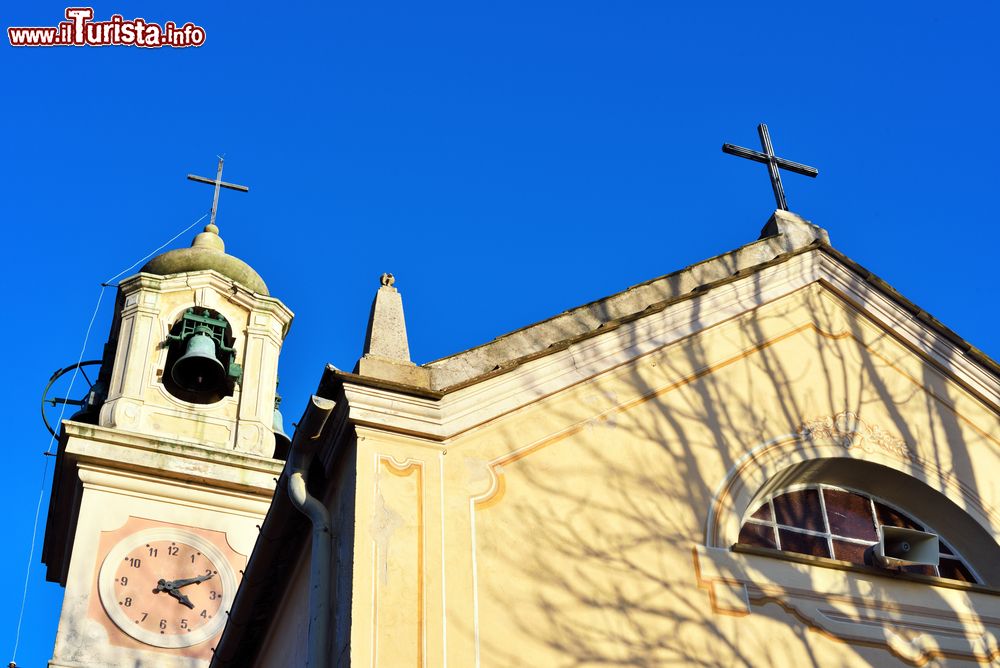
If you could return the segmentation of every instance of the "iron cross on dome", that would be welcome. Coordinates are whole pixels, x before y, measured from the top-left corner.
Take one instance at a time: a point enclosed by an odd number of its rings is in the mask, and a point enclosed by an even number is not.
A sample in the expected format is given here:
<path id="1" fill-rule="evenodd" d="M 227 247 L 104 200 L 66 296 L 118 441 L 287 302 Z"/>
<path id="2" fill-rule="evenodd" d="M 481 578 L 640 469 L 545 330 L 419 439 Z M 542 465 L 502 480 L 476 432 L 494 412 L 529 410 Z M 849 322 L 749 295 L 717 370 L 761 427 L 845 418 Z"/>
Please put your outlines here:
<path id="1" fill-rule="evenodd" d="M 215 186 L 213 202 L 211 211 L 210 224 L 214 225 L 218 206 L 220 187 L 231 189 L 243 192 L 249 192 L 249 187 L 243 185 L 228 183 L 221 180 L 223 169 L 224 160 L 223 156 L 218 156 L 218 161 L 217 175 L 215 180 L 191 174 L 186 175 L 188 179 L 202 183 L 210 184 Z"/>
<path id="2" fill-rule="evenodd" d="M 726 143 L 722 147 L 723 152 L 740 157 L 767 164 L 771 183 L 778 209 L 787 211 L 788 209 L 780 174 L 779 169 L 783 169 L 814 178 L 818 175 L 818 169 L 775 156 L 766 124 L 760 123 L 757 128 L 764 153 Z"/>

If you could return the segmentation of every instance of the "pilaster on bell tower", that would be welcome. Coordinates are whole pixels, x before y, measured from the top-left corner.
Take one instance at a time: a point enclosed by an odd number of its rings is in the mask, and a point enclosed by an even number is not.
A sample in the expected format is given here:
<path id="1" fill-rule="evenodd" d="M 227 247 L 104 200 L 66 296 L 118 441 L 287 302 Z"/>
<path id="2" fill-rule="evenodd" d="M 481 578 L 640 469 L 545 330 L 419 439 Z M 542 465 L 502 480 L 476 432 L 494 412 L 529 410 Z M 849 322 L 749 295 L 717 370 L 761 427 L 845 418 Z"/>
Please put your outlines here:
<path id="1" fill-rule="evenodd" d="M 247 190 L 221 181 L 222 160 L 215 180 L 196 178 L 216 185 L 212 219 L 188 247 L 163 252 L 119 284 L 116 307 L 98 378 L 82 411 L 62 423 L 42 558 L 47 567 L 47 578 L 66 587 L 51 668 L 206 668 L 226 621 L 242 572 L 272 498 L 288 445 L 276 407 L 278 356 L 293 315 L 248 264 L 227 253 L 214 220 L 220 186 Z"/>
<path id="2" fill-rule="evenodd" d="M 249 265 L 227 253 L 217 227 L 210 223 L 194 240 L 190 248 L 172 250 L 149 261 L 137 275 L 119 284 L 118 315 L 112 326 L 113 365 L 107 383 L 108 396 L 100 413 L 99 425 L 269 457 L 274 453 L 275 443 L 272 431 L 279 351 L 293 314 L 278 300 L 269 296 L 265 283 Z"/>

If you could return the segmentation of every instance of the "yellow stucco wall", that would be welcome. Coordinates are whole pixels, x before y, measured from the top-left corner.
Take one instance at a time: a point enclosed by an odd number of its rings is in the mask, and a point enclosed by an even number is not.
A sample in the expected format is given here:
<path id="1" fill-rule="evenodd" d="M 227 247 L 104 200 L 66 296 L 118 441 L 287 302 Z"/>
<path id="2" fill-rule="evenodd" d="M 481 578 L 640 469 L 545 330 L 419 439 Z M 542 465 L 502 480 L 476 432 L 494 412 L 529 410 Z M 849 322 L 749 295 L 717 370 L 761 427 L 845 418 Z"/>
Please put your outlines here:
<path id="1" fill-rule="evenodd" d="M 709 550 L 731 545 L 748 505 L 770 479 L 794 464 L 818 458 L 876 463 L 920 480 L 966 509 L 993 540 L 1000 534 L 997 516 L 1000 424 L 993 410 L 945 372 L 818 283 L 549 396 L 525 401 L 522 407 L 443 443 L 359 428 L 351 649 L 352 665 L 504 666 L 653 665 L 853 666 L 940 663 L 971 665 L 994 650 L 1000 608 L 991 594 L 904 583 L 809 565 L 782 563 L 769 570 L 775 559 L 747 557 L 734 566 Z M 805 439 L 802 426 L 828 424 L 837 416 L 852 420 L 855 439 L 820 430 Z M 966 555 L 973 563 L 996 555 Z"/>

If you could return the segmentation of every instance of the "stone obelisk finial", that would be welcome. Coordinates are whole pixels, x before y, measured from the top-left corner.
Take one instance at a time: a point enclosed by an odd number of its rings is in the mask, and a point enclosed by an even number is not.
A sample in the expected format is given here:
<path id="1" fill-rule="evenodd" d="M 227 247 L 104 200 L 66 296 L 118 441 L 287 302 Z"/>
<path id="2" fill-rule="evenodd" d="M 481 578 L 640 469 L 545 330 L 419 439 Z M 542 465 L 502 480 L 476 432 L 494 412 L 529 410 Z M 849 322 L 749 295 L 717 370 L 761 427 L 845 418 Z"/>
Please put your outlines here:
<path id="1" fill-rule="evenodd" d="M 429 371 L 411 362 L 401 296 L 395 285 L 395 277 L 390 273 L 383 273 L 380 278 L 380 286 L 372 304 L 362 357 L 356 365 L 355 373 L 394 382 L 425 387 L 429 387 Z"/>

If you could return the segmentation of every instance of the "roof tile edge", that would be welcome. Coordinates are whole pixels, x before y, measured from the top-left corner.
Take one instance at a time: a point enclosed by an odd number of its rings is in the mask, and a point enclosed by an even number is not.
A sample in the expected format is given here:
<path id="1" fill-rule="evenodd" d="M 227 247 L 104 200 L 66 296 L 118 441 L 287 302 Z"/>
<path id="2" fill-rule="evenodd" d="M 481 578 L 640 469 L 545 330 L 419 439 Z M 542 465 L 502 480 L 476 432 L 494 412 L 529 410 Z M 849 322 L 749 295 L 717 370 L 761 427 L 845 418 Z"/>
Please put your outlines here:
<path id="1" fill-rule="evenodd" d="M 591 332 L 609 323 L 638 314 L 652 306 L 689 294 L 703 286 L 714 283 L 816 243 L 829 244 L 829 236 L 825 230 L 788 211 L 775 211 L 764 227 L 759 239 L 731 251 L 697 263 L 675 272 L 630 287 L 625 290 L 566 311 L 551 318 L 508 333 L 482 345 L 423 365 L 431 371 L 430 386 L 434 391 L 453 387 L 498 370 L 515 361 Z"/>

